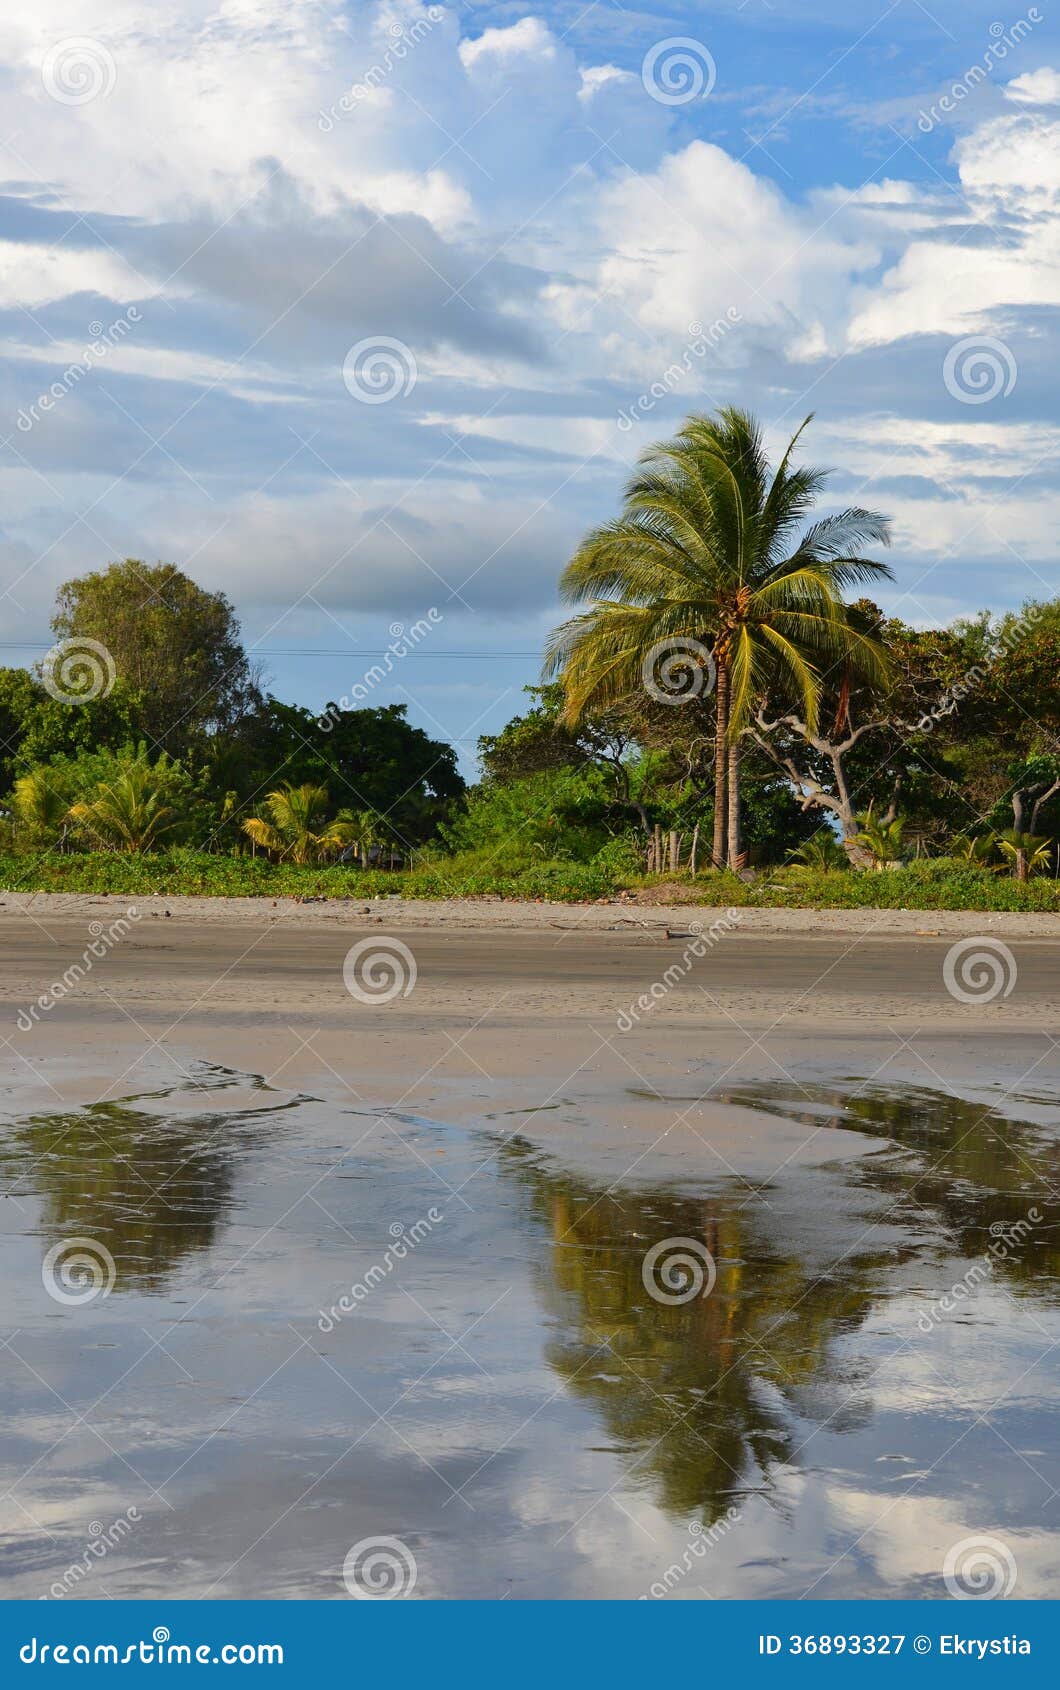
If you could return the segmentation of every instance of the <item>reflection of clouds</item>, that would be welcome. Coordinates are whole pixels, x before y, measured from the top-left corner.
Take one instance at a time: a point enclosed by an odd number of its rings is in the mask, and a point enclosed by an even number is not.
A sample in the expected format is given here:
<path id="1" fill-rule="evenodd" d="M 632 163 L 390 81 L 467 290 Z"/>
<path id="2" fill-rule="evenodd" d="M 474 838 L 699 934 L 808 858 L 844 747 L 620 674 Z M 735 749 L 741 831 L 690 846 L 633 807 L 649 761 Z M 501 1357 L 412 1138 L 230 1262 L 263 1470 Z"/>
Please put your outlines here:
<path id="1" fill-rule="evenodd" d="M 626 1310 L 620 1296 L 595 1301 L 615 1249 L 615 1284 L 637 1204 L 668 1213 L 666 1192 L 625 1194 L 595 1247 L 574 1253 L 567 1229 L 530 1216 L 525 1192 L 492 1165 L 470 1189 L 474 1213 L 458 1206 L 365 1304 L 324 1339 L 314 1321 L 380 1254 L 395 1218 L 408 1222 L 440 1197 L 431 1170 L 389 1131 L 349 1152 L 366 1119 L 307 1102 L 276 1116 L 237 1163 L 232 1209 L 213 1245 L 189 1258 L 182 1282 L 84 1311 L 81 1325 L 39 1315 L 28 1288 L 39 1283 L 40 1242 L 32 1212 L 4 1216 L 25 1235 L 4 1239 L 10 1318 L 31 1328 L 17 1342 L 39 1374 L 90 1422 L 63 1438 L 72 1417 L 11 1357 L 1 1375 L 5 1479 L 45 1532 L 8 1503 L 0 1527 L 21 1557 L 9 1594 L 34 1597 L 40 1568 L 63 1570 L 94 1519 L 112 1520 L 133 1502 L 145 1516 L 130 1543 L 107 1557 L 103 1576 L 115 1596 L 170 1595 L 177 1561 L 184 1595 L 271 1596 L 342 1598 L 341 1563 L 352 1542 L 375 1535 L 399 1535 L 416 1553 L 423 1596 L 638 1597 L 687 1554 L 689 1513 L 673 1503 L 645 1446 L 653 1431 L 679 1446 L 680 1427 L 631 1416 L 652 1373 L 636 1343 L 623 1353 L 642 1384 L 606 1349 L 587 1363 L 581 1392 L 555 1365 L 582 1302 L 612 1339 Z M 909 1230 L 891 1221 L 864 1233 L 894 1192 L 873 1187 L 885 1160 L 859 1157 L 847 1168 L 789 1171 L 746 1233 L 724 1327 L 688 1326 L 688 1343 L 738 1360 L 740 1320 L 765 1301 L 783 1336 L 776 1374 L 751 1343 L 746 1400 L 707 1393 L 702 1431 L 715 1442 L 724 1416 L 742 1434 L 756 1425 L 755 1461 L 733 1475 L 722 1462 L 717 1501 L 743 1518 L 690 1564 L 669 1598 L 798 1596 L 819 1577 L 822 1597 L 936 1594 L 946 1548 L 983 1530 L 1010 1542 L 1021 1570 L 1017 1595 L 1050 1594 L 1049 1526 L 1009 1532 L 1005 1520 L 1038 1521 L 1042 1485 L 989 1427 L 970 1424 L 1045 1348 L 1056 1321 L 1040 1295 L 1022 1312 L 994 1285 L 978 1292 L 974 1327 L 955 1318 L 928 1336 L 915 1333 L 916 1316 L 937 1280 L 949 1285 L 964 1263 L 946 1260 L 941 1212 L 915 1221 L 921 1254 L 908 1259 Z M 1045 1370 L 1033 1369 L 992 1419 L 1044 1473 Z M 457 1185 L 482 1163 L 491 1143 L 456 1126 L 409 1128 L 422 1158 L 445 1142 L 445 1177 Z M 580 1213 L 594 1195 L 539 1145 L 525 1147 L 547 1190 Z M 701 1485 L 709 1451 L 690 1443 L 690 1486 Z M 331 1221 L 303 1193 L 341 1157 L 341 1169 L 317 1188 Z M 815 1280 L 848 1248 L 853 1256 L 822 1292 Z M 120 1457 L 165 1494 L 154 1502 Z M 769 1497 L 741 1495 L 741 1483 L 769 1486 Z M 467 1328 L 510 1285 L 510 1291 L 470 1334 Z M 146 1356 L 145 1327 L 166 1346 Z M 660 1347 L 657 1325 L 634 1332 Z M 19 1475 L 61 1439 L 28 1479 Z M 964 1498 L 973 1481 L 983 1509 Z"/>
<path id="2" fill-rule="evenodd" d="M 1009 1546 L 1018 1564 L 1018 1581 L 1011 1595 L 1026 1599 L 1048 1599 L 1055 1596 L 1056 1534 L 1044 1528 L 1012 1528 L 992 1514 L 986 1504 L 982 1513 L 972 1504 L 960 1509 L 951 1502 L 931 1495 L 912 1495 L 889 1503 L 877 1493 L 841 1488 L 834 1492 L 833 1503 L 837 1516 L 856 1534 L 865 1533 L 859 1552 L 871 1562 L 876 1576 L 884 1586 L 896 1589 L 916 1584 L 924 1585 L 923 1594 L 943 1596 L 942 1569 L 947 1552 L 961 1540 L 986 1534 Z"/>

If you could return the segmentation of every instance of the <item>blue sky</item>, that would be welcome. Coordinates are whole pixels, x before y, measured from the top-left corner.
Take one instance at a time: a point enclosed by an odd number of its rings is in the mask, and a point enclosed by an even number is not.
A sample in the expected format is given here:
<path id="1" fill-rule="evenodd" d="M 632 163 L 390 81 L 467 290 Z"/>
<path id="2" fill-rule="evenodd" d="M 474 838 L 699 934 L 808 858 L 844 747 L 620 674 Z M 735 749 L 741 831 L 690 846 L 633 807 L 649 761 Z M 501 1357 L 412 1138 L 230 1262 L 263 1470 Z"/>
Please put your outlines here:
<path id="1" fill-rule="evenodd" d="M 893 516 L 897 583 L 885 602 L 920 624 L 1056 591 L 1056 313 L 1060 295 L 1057 159 L 1060 53 L 1050 7 L 910 0 L 751 0 L 707 6 L 350 4 L 337 0 L 8 0 L 0 24 L 3 163 L 0 185 L 0 640 L 10 663 L 39 656 L 57 584 L 119 556 L 169 559 L 232 598 L 275 692 L 316 707 L 355 688 L 396 629 L 437 615 L 369 700 L 409 702 L 411 718 L 458 744 L 469 769 L 476 737 L 514 714 L 557 612 L 555 578 L 584 528 L 612 513 L 637 452 L 691 410 L 734 400 L 757 411 L 775 450 L 812 409 L 806 455 L 834 468 L 834 501 L 867 503 Z"/>

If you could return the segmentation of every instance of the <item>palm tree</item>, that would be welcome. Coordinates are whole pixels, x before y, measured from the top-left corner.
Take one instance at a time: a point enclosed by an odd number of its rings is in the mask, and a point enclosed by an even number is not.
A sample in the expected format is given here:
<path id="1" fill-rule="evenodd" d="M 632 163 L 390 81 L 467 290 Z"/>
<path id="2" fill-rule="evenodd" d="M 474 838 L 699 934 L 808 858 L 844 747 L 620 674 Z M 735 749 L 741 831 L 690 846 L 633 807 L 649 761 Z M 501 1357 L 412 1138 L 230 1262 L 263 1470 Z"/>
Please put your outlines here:
<path id="1" fill-rule="evenodd" d="M 900 857 L 903 843 L 904 821 L 901 817 L 884 818 L 875 816 L 872 804 L 860 821 L 860 829 L 856 840 L 870 855 L 878 868 L 883 868 L 887 863 L 897 861 Z"/>
<path id="2" fill-rule="evenodd" d="M 61 772 L 41 765 L 15 780 L 12 796 L 12 808 L 16 829 L 29 843 L 40 844 L 52 841 L 68 820 L 71 795 L 68 776 Z"/>
<path id="3" fill-rule="evenodd" d="M 825 829 L 818 832 L 789 853 L 789 859 L 792 864 L 820 873 L 849 869 L 849 861 L 846 853 L 832 833 Z"/>
<path id="4" fill-rule="evenodd" d="M 997 837 L 997 845 L 1003 855 L 1012 865 L 1013 874 L 1017 880 L 1024 881 L 1036 872 L 1045 871 L 1051 866 L 1054 841 L 1046 836 L 1039 836 L 1016 830 L 1008 830 Z"/>
<path id="5" fill-rule="evenodd" d="M 340 823 L 347 824 L 349 829 L 348 841 L 342 855 L 342 862 L 356 860 L 361 867 L 366 869 L 370 866 L 372 849 L 384 843 L 385 836 L 374 813 L 370 811 L 355 812 L 345 809 L 339 811 L 336 820 Z"/>
<path id="6" fill-rule="evenodd" d="M 114 777 L 99 784 L 91 797 L 73 804 L 69 811 L 69 818 L 79 824 L 99 845 L 127 852 L 150 851 L 178 828 L 182 819 L 178 811 L 165 802 L 168 790 L 167 770 L 161 766 L 137 758 L 128 762 Z"/>
<path id="7" fill-rule="evenodd" d="M 561 593 L 568 603 L 591 603 L 588 611 L 567 621 L 552 636 L 546 656 L 546 675 L 563 677 L 567 722 L 577 722 L 590 702 L 604 705 L 632 695 L 661 651 L 693 648 L 683 659 L 690 697 L 704 688 L 693 666 L 713 664 L 716 678 L 714 862 L 739 866 L 739 737 L 766 682 L 797 696 L 808 724 L 815 724 L 825 669 L 841 659 L 870 679 L 886 679 L 886 656 L 872 637 L 849 621 L 841 594 L 851 586 L 892 576 L 886 565 L 861 556 L 866 543 L 888 544 L 890 527 L 884 516 L 853 507 L 803 526 L 827 478 L 822 470 L 792 467 L 793 451 L 807 419 L 793 436 L 775 473 L 765 456 L 760 429 L 749 413 L 727 406 L 715 417 L 691 415 L 674 440 L 649 447 L 626 491 L 623 514 L 588 534 L 561 577 Z"/>
<path id="8" fill-rule="evenodd" d="M 325 819 L 330 797 L 325 787 L 308 783 L 298 786 L 286 783 L 266 795 L 263 806 L 267 815 L 250 817 L 242 822 L 243 830 L 255 844 L 297 864 L 318 862 L 352 842 L 356 828 L 355 822 Z"/>

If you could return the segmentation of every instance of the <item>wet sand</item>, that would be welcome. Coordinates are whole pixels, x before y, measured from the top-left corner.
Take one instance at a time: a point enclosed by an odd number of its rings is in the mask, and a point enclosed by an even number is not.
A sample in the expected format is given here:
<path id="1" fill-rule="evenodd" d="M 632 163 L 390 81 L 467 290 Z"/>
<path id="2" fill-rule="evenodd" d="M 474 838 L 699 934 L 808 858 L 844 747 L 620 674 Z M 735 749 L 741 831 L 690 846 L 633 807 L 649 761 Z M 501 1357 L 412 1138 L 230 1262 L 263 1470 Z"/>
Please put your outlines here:
<path id="1" fill-rule="evenodd" d="M 1001 928 L 977 928 L 987 945 L 987 971 L 977 988 L 956 962 L 956 998 L 944 979 L 954 933 L 935 935 L 934 920 L 967 928 L 974 918 L 915 914 L 922 933 L 782 931 L 790 912 L 769 912 L 774 932 L 728 925 L 724 911 L 624 912 L 613 907 L 478 906 L 462 925 L 449 924 L 466 906 L 444 906 L 444 923 L 411 925 L 410 906 L 364 917 L 357 906 L 242 907 L 237 921 L 217 907 L 204 920 L 195 901 L 143 901 L 130 921 L 123 900 L 79 900 L 76 914 L 40 898 L 29 908 L 0 910 L 1 994 L 9 1097 L 22 1108 L 121 1097 L 208 1061 L 367 1111 L 394 1110 L 444 1119 L 508 1121 L 583 1161 L 594 1175 L 697 1178 L 715 1171 L 761 1178 L 787 1163 L 866 1153 L 868 1145 L 725 1104 L 726 1087 L 765 1079 L 808 1084 L 840 1074 L 951 1089 L 1002 1108 L 1010 1090 L 1047 1108 L 1056 1091 L 1060 948 L 1051 940 L 1018 935 L 1020 918 L 990 918 Z M 64 990 L 63 974 L 83 960 L 94 935 L 104 951 Z M 347 956 L 360 946 L 352 995 L 343 978 Z M 830 912 L 887 920 L 896 912 Z M 521 925 L 485 926 L 489 913 Z"/>
<path id="2" fill-rule="evenodd" d="M 628 928 L 614 909 L 542 909 L 516 927 L 320 915 L 319 906 L 203 920 L 184 907 L 130 919 L 114 900 L 0 913 L 2 1059 L 0 1254 L 10 1330 L 0 1371 L 0 1575 L 10 1596 L 349 1598 L 355 1549 L 395 1538 L 417 1567 L 417 1597 L 947 1597 L 952 1551 L 987 1536 L 1022 1596 L 1055 1596 L 1058 1529 L 1041 1498 L 1057 1494 L 1055 1347 L 1060 1340 L 1056 1143 L 1058 952 L 1052 941 L 1020 935 L 720 930 L 696 947 L 686 911 Z M 54 1261 L 75 1245 L 111 1268 L 114 1294 L 56 1290 Z M 647 1263 L 689 1249 L 711 1272 L 690 1297 L 648 1285 Z"/>

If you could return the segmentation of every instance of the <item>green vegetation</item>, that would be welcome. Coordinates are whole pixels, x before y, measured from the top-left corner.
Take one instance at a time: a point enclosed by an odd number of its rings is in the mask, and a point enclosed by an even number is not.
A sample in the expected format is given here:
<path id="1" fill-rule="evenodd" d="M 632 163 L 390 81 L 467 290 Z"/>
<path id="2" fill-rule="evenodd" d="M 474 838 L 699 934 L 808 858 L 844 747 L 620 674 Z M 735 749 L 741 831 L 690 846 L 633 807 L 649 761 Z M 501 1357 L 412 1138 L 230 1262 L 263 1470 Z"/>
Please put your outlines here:
<path id="1" fill-rule="evenodd" d="M 886 518 L 856 508 L 815 517 L 824 477 L 794 464 L 795 439 L 774 471 L 752 418 L 730 410 L 689 420 L 674 441 L 650 450 L 630 483 L 620 516 L 589 534 L 564 572 L 562 590 L 582 611 L 553 635 L 543 683 L 504 730 L 479 740 L 480 781 L 467 790 L 452 747 L 408 723 L 403 705 L 311 711 L 267 695 L 244 652 L 233 607 L 168 565 L 126 560 L 61 587 L 53 627 L 60 644 L 36 670 L 0 669 L 0 881 L 11 890 L 367 898 L 383 895 L 598 900 L 628 889 L 647 900 L 742 906 L 1057 909 L 1060 868 L 1060 599 L 919 630 L 844 592 L 889 575 L 863 548 L 887 542 Z"/>

